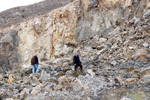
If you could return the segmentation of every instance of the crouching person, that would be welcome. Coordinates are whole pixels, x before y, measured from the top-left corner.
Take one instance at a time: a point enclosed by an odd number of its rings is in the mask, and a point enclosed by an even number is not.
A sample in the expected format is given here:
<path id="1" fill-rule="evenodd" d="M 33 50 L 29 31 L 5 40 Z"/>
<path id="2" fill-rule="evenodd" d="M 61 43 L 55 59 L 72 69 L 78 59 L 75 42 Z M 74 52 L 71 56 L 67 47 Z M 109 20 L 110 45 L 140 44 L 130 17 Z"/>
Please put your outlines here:
<path id="1" fill-rule="evenodd" d="M 77 69 L 79 66 L 82 73 L 83 71 L 83 70 L 81 62 L 79 56 L 79 52 L 76 52 L 76 55 L 73 57 L 74 69 L 77 73 Z"/>
<path id="2" fill-rule="evenodd" d="M 36 54 L 32 57 L 31 61 L 32 69 L 32 73 L 38 73 L 38 66 L 39 64 L 37 54 Z"/>

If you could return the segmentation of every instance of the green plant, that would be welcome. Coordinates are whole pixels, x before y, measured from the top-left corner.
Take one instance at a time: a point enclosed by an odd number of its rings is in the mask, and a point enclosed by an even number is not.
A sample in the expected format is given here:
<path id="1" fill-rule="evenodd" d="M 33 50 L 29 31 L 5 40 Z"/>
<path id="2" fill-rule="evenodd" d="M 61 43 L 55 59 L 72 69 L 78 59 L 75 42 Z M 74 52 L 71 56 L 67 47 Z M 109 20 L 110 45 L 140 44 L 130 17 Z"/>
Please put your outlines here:
<path id="1" fill-rule="evenodd" d="M 78 75 L 76 71 L 72 71 L 72 76 L 77 77 L 78 77 Z"/>
<path id="2" fill-rule="evenodd" d="M 25 18 L 25 15 L 23 13 L 22 18 Z"/>

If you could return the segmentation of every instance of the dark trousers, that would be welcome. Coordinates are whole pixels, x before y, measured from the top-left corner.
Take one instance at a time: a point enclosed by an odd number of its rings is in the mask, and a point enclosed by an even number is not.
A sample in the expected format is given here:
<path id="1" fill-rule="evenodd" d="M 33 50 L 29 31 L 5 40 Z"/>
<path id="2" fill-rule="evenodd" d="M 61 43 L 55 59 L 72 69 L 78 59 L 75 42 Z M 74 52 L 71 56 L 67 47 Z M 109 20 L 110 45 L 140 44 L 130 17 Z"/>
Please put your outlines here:
<path id="1" fill-rule="evenodd" d="M 78 65 L 82 71 L 82 65 L 80 64 L 76 64 L 74 68 L 75 68 L 75 71 L 77 71 Z"/>

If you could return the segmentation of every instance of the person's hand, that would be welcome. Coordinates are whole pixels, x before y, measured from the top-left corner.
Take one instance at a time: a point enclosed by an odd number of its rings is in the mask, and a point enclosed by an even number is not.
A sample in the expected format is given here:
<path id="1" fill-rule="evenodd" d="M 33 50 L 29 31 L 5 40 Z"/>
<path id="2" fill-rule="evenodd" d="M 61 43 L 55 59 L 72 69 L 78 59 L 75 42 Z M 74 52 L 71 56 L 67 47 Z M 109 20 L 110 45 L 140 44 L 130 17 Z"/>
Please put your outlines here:
<path id="1" fill-rule="evenodd" d="M 75 66 L 77 65 L 75 64 L 74 64 Z"/>

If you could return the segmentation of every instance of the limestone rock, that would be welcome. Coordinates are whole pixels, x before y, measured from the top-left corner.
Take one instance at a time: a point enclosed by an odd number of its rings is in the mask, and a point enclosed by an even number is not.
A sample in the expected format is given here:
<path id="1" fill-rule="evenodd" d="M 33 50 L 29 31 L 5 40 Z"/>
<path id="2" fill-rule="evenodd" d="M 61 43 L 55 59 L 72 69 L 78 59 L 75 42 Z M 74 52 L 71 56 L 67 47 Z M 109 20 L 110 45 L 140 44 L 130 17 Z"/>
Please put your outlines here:
<path id="1" fill-rule="evenodd" d="M 42 82 L 46 81 L 48 79 L 49 75 L 43 70 L 41 73 L 40 78 L 38 79 L 42 80 Z"/>
<path id="2" fill-rule="evenodd" d="M 64 72 L 60 71 L 62 72 L 58 72 L 56 75 L 56 78 L 58 78 L 64 75 Z"/>
<path id="3" fill-rule="evenodd" d="M 3 75 L 1 73 L 0 75 L 0 81 L 4 80 L 3 79 Z"/>
<path id="4" fill-rule="evenodd" d="M 132 100 L 132 99 L 128 97 L 124 97 L 120 100 Z"/>
<path id="5" fill-rule="evenodd" d="M 147 48 L 148 46 L 149 48 L 149 44 L 145 42 L 143 45 L 143 46 Z"/>
<path id="6" fill-rule="evenodd" d="M 100 38 L 99 41 L 100 43 L 104 43 L 108 40 L 105 38 Z"/>
<path id="7" fill-rule="evenodd" d="M 147 51 L 144 49 L 139 49 L 131 56 L 134 58 L 138 60 L 145 60 L 147 56 Z"/>
<path id="8" fill-rule="evenodd" d="M 15 81 L 14 76 L 15 75 L 11 74 L 9 76 L 8 83 L 14 82 Z"/>
<path id="9" fill-rule="evenodd" d="M 56 9 L 44 15 L 28 20 L 16 25 L 9 26 L 6 28 L 0 29 L 0 66 L 4 66 L 0 68 L 0 70 L 4 70 L 4 72 L 0 78 L 0 93 L 4 99 L 8 98 L 30 100 L 50 100 L 48 99 L 57 100 L 87 100 L 120 100 L 131 99 L 123 96 L 136 90 L 146 93 L 148 96 L 149 86 L 149 82 L 150 65 L 148 61 L 149 51 L 150 53 L 149 46 L 149 16 L 148 5 L 149 1 L 145 0 L 75 0 L 75 1 L 61 8 Z M 82 62 L 84 73 L 80 74 L 74 72 L 73 59 L 74 53 L 79 50 L 80 52 L 80 59 Z M 39 56 L 39 73 L 32 73 L 32 68 L 30 64 L 31 58 L 36 51 Z M 5 71 L 12 69 L 14 69 L 5 73 Z M 6 56 L 2 55 L 6 53 Z"/>
<path id="10" fill-rule="evenodd" d="M 30 84 L 31 82 L 31 78 L 30 78 L 26 76 L 24 77 L 23 78 L 23 83 L 26 84 Z"/>
<path id="11" fill-rule="evenodd" d="M 137 78 L 130 78 L 123 80 L 129 84 L 135 83 L 139 81 L 139 79 Z"/>
<path id="12" fill-rule="evenodd" d="M 142 79 L 143 82 L 146 83 L 150 82 L 150 75 L 144 75 Z"/>
<path id="13" fill-rule="evenodd" d="M 12 98 L 6 98 L 6 100 L 15 100 Z"/>
<path id="14" fill-rule="evenodd" d="M 73 77 L 69 77 L 63 76 L 59 78 L 59 85 L 66 86 L 70 86 L 72 81 L 75 79 Z"/>
<path id="15" fill-rule="evenodd" d="M 37 86 L 33 88 L 31 92 L 31 94 L 36 94 L 41 92 L 41 88 L 38 86 Z"/>
<path id="16" fill-rule="evenodd" d="M 91 76 L 95 76 L 95 74 L 91 69 L 87 69 L 87 73 L 91 75 Z"/>

